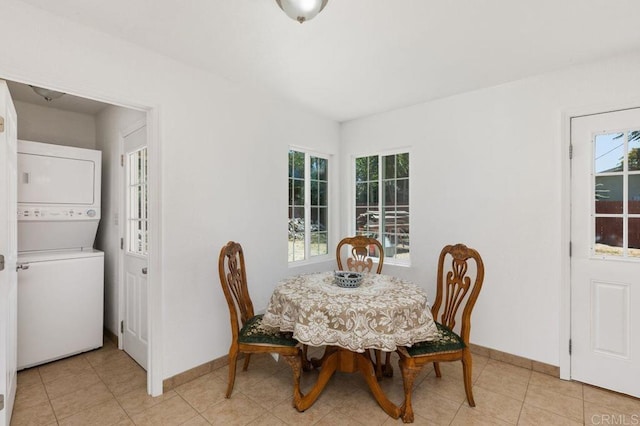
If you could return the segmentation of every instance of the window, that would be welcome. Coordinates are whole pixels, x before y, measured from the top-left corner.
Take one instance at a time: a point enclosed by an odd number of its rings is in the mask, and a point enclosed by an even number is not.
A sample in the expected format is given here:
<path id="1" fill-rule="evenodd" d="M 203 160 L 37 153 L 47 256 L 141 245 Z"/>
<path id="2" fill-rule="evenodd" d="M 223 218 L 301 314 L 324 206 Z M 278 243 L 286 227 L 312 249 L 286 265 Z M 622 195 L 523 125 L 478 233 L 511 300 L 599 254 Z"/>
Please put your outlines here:
<path id="1" fill-rule="evenodd" d="M 385 252 L 385 258 L 395 259 L 399 263 L 408 263 L 410 251 L 409 226 L 409 153 L 400 153 L 386 156 L 376 155 L 355 158 L 355 224 L 356 234 L 369 236 L 377 238 L 383 245 Z"/>
<path id="2" fill-rule="evenodd" d="M 148 251 L 148 213 L 147 190 L 147 149 L 143 148 L 127 154 L 127 161 L 128 174 L 127 179 L 128 193 L 127 214 L 127 227 L 128 237 L 127 249 L 129 253 L 145 256 Z"/>
<path id="3" fill-rule="evenodd" d="M 300 151 L 290 150 L 288 165 L 289 195 L 288 208 L 289 212 L 288 231 L 288 261 L 293 262 L 307 260 L 315 256 L 328 255 L 328 158 Z"/>
<path id="4" fill-rule="evenodd" d="M 593 177 L 594 199 L 594 243 L 593 252 L 598 256 L 629 258 L 640 259 L 640 129 L 630 131 L 595 135 L 594 142 L 594 172 Z"/>

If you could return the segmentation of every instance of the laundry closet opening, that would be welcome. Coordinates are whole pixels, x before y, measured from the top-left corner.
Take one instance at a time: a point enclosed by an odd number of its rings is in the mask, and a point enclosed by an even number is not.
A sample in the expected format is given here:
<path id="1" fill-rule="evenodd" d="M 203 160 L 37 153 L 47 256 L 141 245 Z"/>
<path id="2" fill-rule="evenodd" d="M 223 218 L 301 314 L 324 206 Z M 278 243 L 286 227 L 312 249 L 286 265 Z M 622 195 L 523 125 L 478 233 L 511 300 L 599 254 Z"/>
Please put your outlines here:
<path id="1" fill-rule="evenodd" d="M 147 337 L 146 281 L 133 281 L 125 269 L 130 248 L 135 248 L 134 255 L 142 275 L 146 276 L 147 263 L 148 229 L 146 214 L 148 198 L 146 188 L 146 112 L 122 107 L 65 94 L 53 99 L 42 92 L 38 94 L 31 86 L 9 81 L 8 85 L 18 117 L 18 323 L 18 369 L 28 368 L 101 347 L 105 338 L 114 341 L 146 370 L 149 356 Z M 127 141 L 135 133 L 137 155 L 127 157 Z M 123 339 L 125 329 L 136 335 L 135 346 Z M 127 174 L 139 177 L 133 192 Z"/>

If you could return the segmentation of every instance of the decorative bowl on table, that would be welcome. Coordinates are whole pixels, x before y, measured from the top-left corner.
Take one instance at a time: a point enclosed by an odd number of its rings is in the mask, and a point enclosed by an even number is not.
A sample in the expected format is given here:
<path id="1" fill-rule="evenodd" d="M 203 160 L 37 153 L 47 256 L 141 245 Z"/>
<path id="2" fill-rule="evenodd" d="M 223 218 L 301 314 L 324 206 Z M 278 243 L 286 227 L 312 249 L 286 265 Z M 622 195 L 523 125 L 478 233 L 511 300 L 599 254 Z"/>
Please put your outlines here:
<path id="1" fill-rule="evenodd" d="M 360 285 L 363 278 L 363 274 L 358 272 L 346 271 L 335 271 L 334 276 L 334 280 L 337 286 L 345 288 L 356 288 Z"/>

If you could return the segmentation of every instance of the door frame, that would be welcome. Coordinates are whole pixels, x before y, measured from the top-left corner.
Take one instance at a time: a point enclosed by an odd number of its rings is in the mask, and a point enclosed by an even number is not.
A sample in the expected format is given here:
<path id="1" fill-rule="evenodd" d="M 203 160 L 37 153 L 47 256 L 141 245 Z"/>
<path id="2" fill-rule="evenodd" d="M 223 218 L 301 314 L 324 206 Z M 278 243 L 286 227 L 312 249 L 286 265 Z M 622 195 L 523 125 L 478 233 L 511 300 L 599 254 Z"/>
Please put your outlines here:
<path id="1" fill-rule="evenodd" d="M 118 176 L 118 192 L 119 206 L 118 210 L 120 238 L 126 241 L 127 223 L 126 218 L 127 213 L 126 208 L 126 203 L 123 201 L 125 197 L 125 180 L 124 176 L 126 167 L 125 164 L 121 164 Z M 118 325 L 125 319 L 126 312 L 125 299 L 126 295 L 125 290 L 125 276 L 124 265 L 125 249 L 119 249 L 118 254 Z M 119 145 L 118 150 L 120 158 L 126 161 L 125 154 L 125 138 L 129 135 L 142 128 L 147 126 L 146 118 L 137 121 L 119 131 Z M 118 348 L 124 351 L 124 339 L 123 334 L 119 329 L 118 334 Z M 149 345 L 147 349 L 147 361 L 150 366 L 150 357 L 151 343 L 149 340 Z M 152 324 L 149 311 L 146 319 L 148 330 Z M 145 147 L 148 149 L 149 141 L 149 135 L 147 130 Z M 149 267 L 149 255 L 147 255 L 147 267 Z M 149 307 L 150 297 L 147 297 L 147 304 Z M 148 207 L 151 204 L 149 196 L 148 201 Z M 149 183 L 147 175 L 147 189 Z M 147 273 L 147 280 L 149 281 Z"/>
<path id="2" fill-rule="evenodd" d="M 76 85 L 72 84 L 68 86 L 60 85 L 60 77 L 45 78 L 39 75 L 37 80 L 32 79 L 23 73 L 2 72 L 0 78 L 41 87 L 45 87 L 80 97 L 94 100 L 125 108 L 146 112 L 148 161 L 149 229 L 148 263 L 149 267 L 148 279 L 149 287 L 148 293 L 149 343 L 149 363 L 147 373 L 147 393 L 153 396 L 163 395 L 163 333 L 162 296 L 164 283 L 161 258 L 162 250 L 162 182 L 160 128 L 160 120 L 159 105 L 151 103 L 139 103 L 126 97 L 121 93 L 117 96 L 106 95 L 98 86 Z"/>
<path id="3" fill-rule="evenodd" d="M 640 98 L 614 103 L 599 104 L 565 109 L 561 114 L 561 133 L 560 154 L 562 159 L 561 166 L 561 226 L 560 253 L 564 253 L 561 258 L 561 282 L 559 326 L 559 343 L 560 379 L 571 380 L 571 356 L 569 352 L 569 344 L 571 337 L 571 258 L 570 253 L 571 231 L 571 160 L 569 155 L 571 143 L 571 119 L 579 117 L 619 111 L 629 109 L 640 108 Z"/>

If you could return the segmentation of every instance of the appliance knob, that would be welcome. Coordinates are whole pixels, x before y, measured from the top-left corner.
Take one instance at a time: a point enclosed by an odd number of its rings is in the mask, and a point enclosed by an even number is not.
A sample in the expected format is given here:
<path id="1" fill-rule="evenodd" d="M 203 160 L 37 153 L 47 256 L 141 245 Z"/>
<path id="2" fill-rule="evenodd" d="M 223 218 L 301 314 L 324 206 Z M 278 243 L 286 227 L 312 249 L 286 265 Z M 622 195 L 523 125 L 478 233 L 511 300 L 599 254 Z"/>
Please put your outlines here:
<path id="1" fill-rule="evenodd" d="M 86 214 L 89 217 L 95 217 L 96 215 L 96 211 L 92 209 L 91 209 L 87 211 Z"/>

